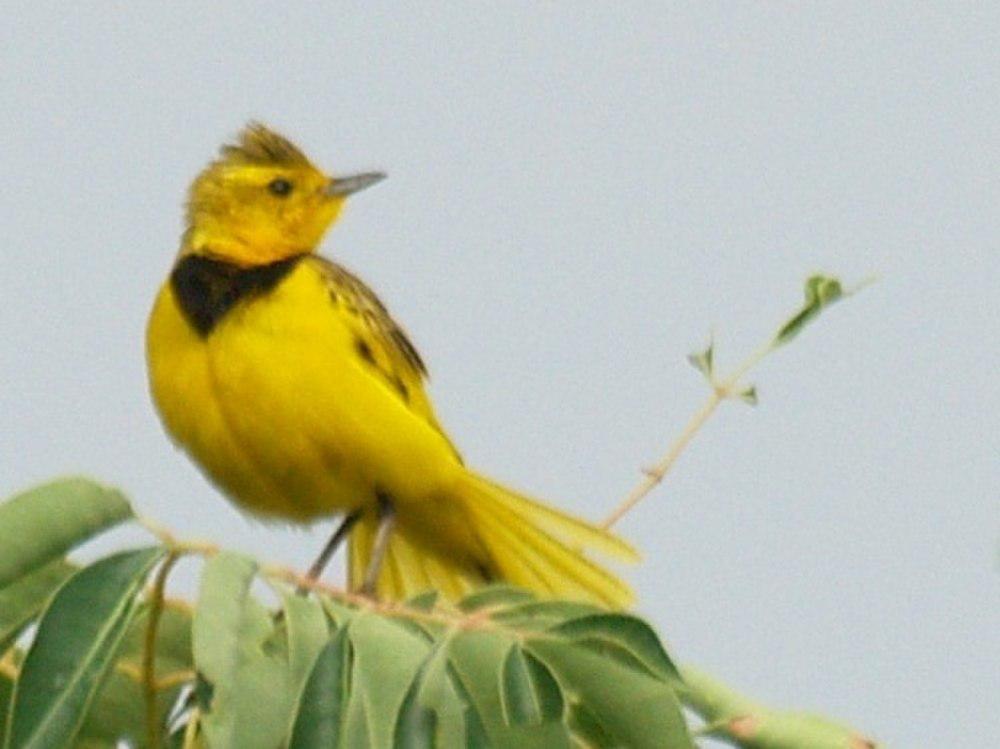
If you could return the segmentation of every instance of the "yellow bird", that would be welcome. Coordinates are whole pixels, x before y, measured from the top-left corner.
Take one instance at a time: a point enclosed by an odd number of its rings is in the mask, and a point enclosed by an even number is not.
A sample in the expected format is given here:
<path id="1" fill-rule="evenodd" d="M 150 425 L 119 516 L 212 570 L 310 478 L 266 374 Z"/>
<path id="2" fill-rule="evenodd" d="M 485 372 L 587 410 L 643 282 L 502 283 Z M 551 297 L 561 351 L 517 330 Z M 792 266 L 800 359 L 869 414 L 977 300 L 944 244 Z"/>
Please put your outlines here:
<path id="1" fill-rule="evenodd" d="M 331 178 L 315 167 L 295 145 L 261 124 L 251 124 L 200 173 L 191 187 L 181 247 L 171 273 L 158 294 L 147 328 L 147 362 L 152 395 L 167 431 L 234 503 L 255 516 L 306 524 L 333 515 L 343 519 L 309 573 L 318 576 L 336 547 L 348 537 L 349 585 L 395 601 L 434 588 L 453 601 L 487 582 L 502 580 L 551 596 L 596 602 L 613 607 L 626 607 L 633 597 L 627 585 L 584 555 L 589 549 L 630 561 L 637 557 L 631 547 L 607 531 L 516 493 L 469 470 L 437 420 L 424 387 L 426 368 L 413 344 L 376 296 L 357 276 L 314 252 L 348 196 L 383 179 L 381 172 Z"/>

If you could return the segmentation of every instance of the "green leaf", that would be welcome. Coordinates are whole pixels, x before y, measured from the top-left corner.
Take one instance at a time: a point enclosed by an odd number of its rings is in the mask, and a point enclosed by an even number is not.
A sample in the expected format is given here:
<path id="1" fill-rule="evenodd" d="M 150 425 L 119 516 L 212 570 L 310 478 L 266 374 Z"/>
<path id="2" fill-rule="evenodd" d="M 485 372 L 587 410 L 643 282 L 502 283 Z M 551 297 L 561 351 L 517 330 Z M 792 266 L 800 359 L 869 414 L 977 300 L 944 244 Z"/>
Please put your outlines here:
<path id="1" fill-rule="evenodd" d="M 552 638 L 536 638 L 528 642 L 527 649 L 547 665 L 576 700 L 583 703 L 602 731 L 613 740 L 614 745 L 638 749 L 690 749 L 692 744 L 677 698 L 670 684 L 572 643 Z"/>
<path id="2" fill-rule="evenodd" d="M 754 406 L 758 405 L 758 400 L 757 391 L 755 386 L 750 386 L 742 390 L 738 395 L 739 398 L 749 405 Z"/>
<path id="3" fill-rule="evenodd" d="M 365 611 L 353 618 L 347 628 L 354 654 L 350 700 L 348 704 L 345 740 L 345 746 L 392 747 L 394 729 L 408 689 L 431 647 L 425 638 L 389 618 Z"/>
<path id="4" fill-rule="evenodd" d="M 402 703 L 394 731 L 393 749 L 433 749 L 438 745 L 435 738 L 438 726 L 437 719 L 437 712 L 419 703 L 417 681 L 406 694 Z"/>
<path id="5" fill-rule="evenodd" d="M 338 629 L 344 627 L 358 612 L 358 610 L 344 603 L 329 596 L 319 594 L 318 598 L 324 610 L 334 627 Z"/>
<path id="6" fill-rule="evenodd" d="M 155 669 L 159 678 L 169 673 L 194 668 L 192 649 L 192 608 L 185 602 L 167 599 L 164 603 L 157 629 Z M 122 648 L 122 658 L 138 667 L 141 663 L 145 645 L 145 639 L 148 622 L 149 608 L 147 603 L 140 610 Z"/>
<path id="7" fill-rule="evenodd" d="M 133 512 L 125 497 L 117 490 L 83 478 L 67 478 L 45 484 L 17 495 L 0 505 L 0 536 L 5 540 L 0 547 L 0 588 L 4 588 L 17 579 L 62 557 L 72 548 L 91 537 L 132 517 Z"/>
<path id="8" fill-rule="evenodd" d="M 150 605 L 145 604 L 139 607 L 120 648 L 118 661 L 93 703 L 78 736 L 78 746 L 115 747 L 123 742 L 134 747 L 144 746 L 146 740 L 145 705 L 143 689 L 140 678 Z M 155 672 L 158 680 L 192 669 L 191 642 L 191 612 L 187 606 L 178 602 L 167 601 L 161 613 L 157 633 L 155 657 Z M 160 689 L 157 694 L 158 713 L 162 719 L 161 728 L 165 734 L 168 713 L 177 701 L 185 684 L 179 682 L 170 687 Z"/>
<path id="9" fill-rule="evenodd" d="M 249 594 L 257 570 L 257 564 L 245 556 L 222 551 L 207 562 L 203 571 L 193 623 L 193 651 L 196 668 L 211 690 L 208 709 L 203 715 L 202 724 L 210 746 L 272 749 L 284 742 L 290 723 L 294 700 L 290 679 L 285 638 L 277 633 L 269 612 Z"/>
<path id="10" fill-rule="evenodd" d="M 504 720 L 504 711 L 501 693 L 501 668 L 513 641 L 512 635 L 494 631 L 464 631 L 453 638 L 450 647 L 451 665 L 457 677 L 456 690 L 468 707 L 466 713 L 467 746 L 517 747 L 521 749 L 556 749 L 569 746 L 568 731 L 562 723 L 552 721 L 537 725 L 507 725 Z"/>
<path id="11" fill-rule="evenodd" d="M 696 369 L 703 374 L 709 382 L 713 382 L 714 378 L 714 342 L 710 341 L 706 349 L 702 351 L 689 354 L 687 358 L 689 363 Z"/>
<path id="12" fill-rule="evenodd" d="M 483 730 L 493 745 L 501 746 L 506 735 L 501 695 L 499 674 L 500 666 L 513 640 L 490 632 L 472 630 L 455 637 L 450 645 L 451 661 L 467 700 L 481 719 Z"/>
<path id="13" fill-rule="evenodd" d="M 532 601 L 516 605 L 491 613 L 490 620 L 521 630 L 544 630 L 567 621 L 595 614 L 606 613 L 606 610 L 594 605 L 571 601 L 548 600 L 544 601 Z"/>
<path id="14" fill-rule="evenodd" d="M 345 722 L 347 700 L 351 678 L 353 659 L 352 649 L 346 628 L 341 628 L 326 644 L 320 652 L 308 676 L 298 702 L 288 749 L 311 749 L 315 747 L 333 747 L 342 746 L 341 735 Z"/>
<path id="15" fill-rule="evenodd" d="M 437 709 L 448 703 L 450 698 L 458 699 L 458 694 L 452 689 L 450 663 L 448 654 L 451 642 L 457 632 L 453 630 L 445 636 L 438 640 L 428 653 L 415 676 L 413 683 L 417 685 L 420 704 Z"/>
<path id="16" fill-rule="evenodd" d="M 439 592 L 435 590 L 431 590 L 418 594 L 410 599 L 405 603 L 408 608 L 424 611 L 430 611 L 437 605 L 439 597 Z"/>
<path id="17" fill-rule="evenodd" d="M 485 587 L 465 597 L 458 605 L 460 610 L 468 613 L 488 608 L 501 608 L 536 601 L 534 594 L 524 589 L 505 584 L 494 584 Z"/>
<path id="18" fill-rule="evenodd" d="M 145 703 L 143 689 L 140 682 L 121 672 L 111 669 L 91 707 L 73 745 L 77 749 L 95 747 L 115 747 L 122 744 L 132 747 L 146 747 Z M 161 714 L 171 705 L 158 696 Z"/>
<path id="19" fill-rule="evenodd" d="M 805 300 L 801 309 L 780 328 L 775 337 L 775 345 L 783 345 L 799 334 L 807 324 L 819 315 L 821 311 L 843 297 L 844 293 L 840 280 L 834 277 L 818 274 L 807 279 L 804 289 Z"/>
<path id="20" fill-rule="evenodd" d="M 453 665 L 449 663 L 448 670 L 451 683 L 463 705 L 463 717 L 465 726 L 464 737 L 464 747 L 478 747 L 484 749 L 491 746 L 484 724 L 483 719 L 470 695 L 458 676 Z"/>
<path id="21" fill-rule="evenodd" d="M 804 746 L 813 749 L 837 749 L 869 747 L 874 748 L 876 744 L 853 729 L 820 716 L 807 713 L 762 710 L 761 712 L 744 714 L 724 720 L 712 725 L 705 735 L 725 739 L 739 746 L 757 749 L 799 749 Z"/>
<path id="22" fill-rule="evenodd" d="M 394 617 L 393 620 L 397 626 L 403 627 L 425 640 L 428 646 L 439 640 L 443 637 L 446 629 L 445 625 L 439 622 L 418 617 Z"/>
<path id="23" fill-rule="evenodd" d="M 442 648 L 437 648 L 419 669 L 405 695 L 398 714 L 394 731 L 393 744 L 394 749 L 412 749 L 436 746 L 435 738 L 438 725 L 438 715 L 434 709 L 421 700 L 421 691 L 427 687 L 428 681 L 446 679 L 447 673 L 438 668 L 431 670 L 429 665 Z M 441 688 L 437 683 L 430 688 L 436 690 Z"/>
<path id="24" fill-rule="evenodd" d="M 417 613 L 416 615 L 397 616 L 393 619 L 398 624 L 407 628 L 425 639 L 429 646 L 449 638 L 449 627 L 446 621 L 434 616 L 421 616 Z M 441 603 L 439 591 L 427 591 L 411 598 L 405 603 L 405 607 L 415 612 L 432 613 L 438 607 L 438 614 L 458 616 L 459 612 L 448 602 Z"/>
<path id="25" fill-rule="evenodd" d="M 263 640 L 272 630 L 267 612 L 250 598 L 250 588 L 258 569 L 256 563 L 248 557 L 230 552 L 221 552 L 207 561 L 202 572 L 199 593 L 192 625 L 192 640 L 194 660 L 200 673 L 211 683 L 228 682 L 239 661 L 242 639 Z"/>
<path id="26" fill-rule="evenodd" d="M 710 726 L 705 735 L 723 738 L 743 746 L 761 749 L 797 749 L 804 746 L 813 749 L 843 749 L 847 747 L 875 747 L 876 743 L 851 728 L 822 717 L 803 712 L 774 710 L 746 697 L 710 676 L 690 666 L 682 668 L 683 682 L 677 689 L 681 699 L 687 707 L 699 715 Z"/>
<path id="27" fill-rule="evenodd" d="M 38 615 L 53 593 L 77 568 L 63 559 L 58 559 L 31 572 L 0 590 L 0 654 L 6 651 L 23 629 L 28 624 Z"/>
<path id="28" fill-rule="evenodd" d="M 530 654 L 524 651 L 516 642 L 510 649 L 503 663 L 501 675 L 501 695 L 505 721 L 510 725 L 536 725 L 549 721 L 557 721 L 563 718 L 564 701 L 562 693 L 558 684 L 547 667 Z"/>
<path id="29" fill-rule="evenodd" d="M 406 747 L 444 747 L 468 745 L 466 739 L 470 733 L 475 733 L 477 726 L 466 726 L 466 718 L 470 717 L 475 723 L 476 715 L 469 716 L 466 703 L 459 694 L 454 675 L 449 663 L 448 651 L 454 630 L 437 641 L 419 668 L 404 697 L 397 719 L 394 734 L 394 749 Z"/>
<path id="30" fill-rule="evenodd" d="M 591 710 L 579 702 L 571 702 L 569 708 L 568 725 L 573 736 L 578 739 L 578 744 L 595 749 L 618 749 L 619 745 L 613 738 L 609 736 Z"/>
<path id="31" fill-rule="evenodd" d="M 37 634 L 26 657 L 15 691 L 6 745 L 8 749 L 24 747 L 66 747 L 79 730 L 91 702 L 112 663 L 135 611 L 136 596 L 148 573 L 164 554 L 162 548 L 148 548 L 115 554 L 77 572 L 61 587 L 42 617 Z"/>
<path id="32" fill-rule="evenodd" d="M 329 637 L 329 628 L 322 606 L 316 601 L 293 592 L 285 592 L 282 597 L 283 601 L 284 623 L 287 631 L 289 671 L 293 694 L 299 693 L 319 653 Z"/>
<path id="33" fill-rule="evenodd" d="M 652 676 L 670 681 L 679 681 L 680 677 L 677 669 L 663 648 L 657 635 L 647 623 L 636 617 L 618 613 L 602 613 L 571 620 L 550 629 L 548 633 L 584 643 L 614 657 L 623 649 L 631 657 L 623 660 L 636 662 Z"/>

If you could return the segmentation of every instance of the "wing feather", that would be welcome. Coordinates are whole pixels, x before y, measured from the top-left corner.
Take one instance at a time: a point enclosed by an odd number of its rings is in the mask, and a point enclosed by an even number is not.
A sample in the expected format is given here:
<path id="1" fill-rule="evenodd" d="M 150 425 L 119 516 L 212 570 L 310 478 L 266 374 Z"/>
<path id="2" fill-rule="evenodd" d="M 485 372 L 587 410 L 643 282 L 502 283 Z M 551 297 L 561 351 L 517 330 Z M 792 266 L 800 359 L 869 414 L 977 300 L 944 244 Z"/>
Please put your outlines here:
<path id="1" fill-rule="evenodd" d="M 413 411 L 423 417 L 437 432 L 444 433 L 433 411 L 433 407 L 425 391 L 424 383 L 427 377 L 427 370 L 423 360 L 407 334 L 392 317 L 386 307 L 378 297 L 362 280 L 342 266 L 326 258 L 312 256 L 326 283 L 331 301 L 342 310 L 355 335 L 358 355 L 384 383 L 388 385 Z"/>

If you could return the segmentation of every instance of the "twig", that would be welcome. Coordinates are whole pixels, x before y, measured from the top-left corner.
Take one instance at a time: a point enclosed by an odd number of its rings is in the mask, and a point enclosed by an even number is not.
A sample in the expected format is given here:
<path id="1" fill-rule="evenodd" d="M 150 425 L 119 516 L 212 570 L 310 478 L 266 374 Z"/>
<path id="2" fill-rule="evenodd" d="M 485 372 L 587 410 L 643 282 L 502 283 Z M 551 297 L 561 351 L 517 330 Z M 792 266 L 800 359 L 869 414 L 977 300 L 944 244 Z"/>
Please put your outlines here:
<path id="1" fill-rule="evenodd" d="M 384 601 L 327 584 L 286 567 L 275 565 L 266 565 L 259 568 L 263 576 L 282 581 L 293 586 L 323 593 L 331 598 L 383 616 L 427 622 L 442 625 L 452 631 L 502 631 L 520 640 L 535 639 L 548 639 L 552 635 L 531 629 L 522 630 L 505 622 L 498 622 L 490 618 L 492 608 L 486 607 L 469 612 L 451 608 L 432 608 L 428 610 L 407 605 L 403 602 Z"/>
<path id="2" fill-rule="evenodd" d="M 767 343 L 735 369 L 729 377 L 720 381 L 715 379 L 713 368 L 713 344 L 705 352 L 689 357 L 690 362 L 705 375 L 713 389 L 708 399 L 692 417 L 680 435 L 657 464 L 643 471 L 644 475 L 638 484 L 603 522 L 603 528 L 610 528 L 656 487 L 671 469 L 681 454 L 711 416 L 722 401 L 739 397 L 751 403 L 757 402 L 754 388 L 743 388 L 740 384 L 743 377 L 767 355 L 795 338 L 807 324 L 818 316 L 823 310 L 844 297 L 852 295 L 872 282 L 870 278 L 853 289 L 845 290 L 837 278 L 821 274 L 814 274 L 805 281 L 803 305 L 777 331 Z"/>
<path id="3" fill-rule="evenodd" d="M 672 468 L 680 456 L 715 411 L 722 401 L 740 396 L 740 382 L 747 373 L 777 347 L 773 339 L 746 360 L 727 378 L 720 382 L 714 382 L 710 395 L 704 403 L 692 416 L 683 430 L 664 455 L 654 466 L 643 470 L 643 477 L 627 496 L 606 518 L 601 525 L 608 530 L 655 488 Z"/>
<path id="4" fill-rule="evenodd" d="M 158 691 L 167 690 L 193 682 L 197 675 L 195 671 L 191 669 L 180 669 L 182 670 L 173 671 L 162 676 L 156 680 L 156 687 Z"/>
<path id="5" fill-rule="evenodd" d="M 354 606 L 388 616 L 396 616 L 432 622 L 447 625 L 454 625 L 458 622 L 471 622 L 476 621 L 472 615 L 450 614 L 439 611 L 419 609 L 400 602 L 384 601 L 359 593 L 352 592 L 310 577 L 290 568 L 278 565 L 261 565 L 261 572 L 264 576 L 279 580 L 297 587 L 323 593 L 332 598 Z"/>
<path id="6" fill-rule="evenodd" d="M 186 684 L 195 680 L 196 672 L 191 669 L 179 669 L 157 677 L 155 684 L 157 691 L 162 691 Z M 144 672 L 142 667 L 128 661 L 122 661 L 115 665 L 115 670 L 141 686 L 144 682 Z"/>
<path id="7" fill-rule="evenodd" d="M 170 551 L 160 566 L 156 574 L 150 596 L 148 616 L 144 645 L 142 670 L 143 674 L 143 691 L 145 703 L 147 738 L 150 749 L 159 749 L 162 741 L 157 700 L 159 685 L 156 678 L 155 669 L 156 645 L 157 632 L 163 608 L 166 580 L 172 568 L 181 555 L 178 551 Z"/>

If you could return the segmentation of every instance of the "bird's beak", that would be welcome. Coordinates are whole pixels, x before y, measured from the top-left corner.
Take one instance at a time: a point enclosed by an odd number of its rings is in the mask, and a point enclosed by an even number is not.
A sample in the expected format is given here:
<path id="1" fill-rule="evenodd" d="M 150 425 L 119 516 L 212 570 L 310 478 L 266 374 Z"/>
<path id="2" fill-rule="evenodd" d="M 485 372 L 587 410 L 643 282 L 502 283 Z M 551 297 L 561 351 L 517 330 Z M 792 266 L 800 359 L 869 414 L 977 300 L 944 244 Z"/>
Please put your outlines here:
<path id="1" fill-rule="evenodd" d="M 334 197 L 345 197 L 371 186 L 385 179 L 386 174 L 379 172 L 368 172 L 344 177 L 334 178 L 330 180 L 325 189 L 326 196 Z"/>

